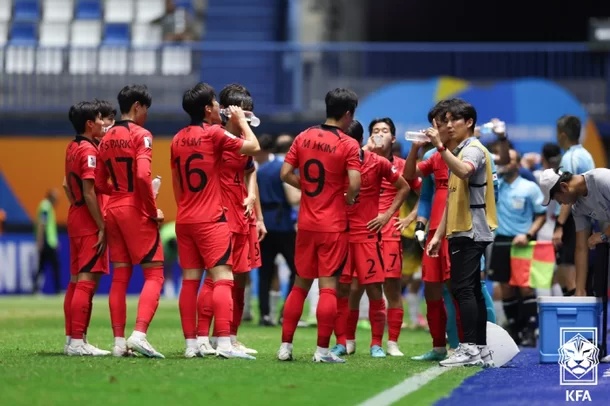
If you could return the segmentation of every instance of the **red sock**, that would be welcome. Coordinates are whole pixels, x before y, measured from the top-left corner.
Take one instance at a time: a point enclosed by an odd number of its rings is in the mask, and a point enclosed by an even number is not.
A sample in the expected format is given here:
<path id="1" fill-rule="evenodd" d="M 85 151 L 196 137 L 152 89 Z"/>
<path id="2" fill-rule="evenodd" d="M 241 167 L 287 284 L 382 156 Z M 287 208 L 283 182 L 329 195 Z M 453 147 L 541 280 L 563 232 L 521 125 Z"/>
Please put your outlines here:
<path id="1" fill-rule="evenodd" d="M 359 309 L 350 309 L 349 312 L 347 321 L 346 336 L 346 340 L 355 340 L 357 325 L 359 317 Z"/>
<path id="2" fill-rule="evenodd" d="M 389 341 L 397 342 L 400 335 L 402 325 L 404 316 L 404 310 L 401 308 L 391 308 L 387 310 L 388 337 Z"/>
<path id="3" fill-rule="evenodd" d="M 135 331 L 146 333 L 151 322 L 156 312 L 159 302 L 159 300 L 164 281 L 164 274 L 162 266 L 156 266 L 144 269 L 143 268 L 145 282 L 139 297 L 135 327 Z"/>
<path id="4" fill-rule="evenodd" d="M 233 314 L 233 305 L 232 291 L 234 282 L 231 280 L 219 280 L 214 282 L 213 297 L 214 330 L 214 334 L 217 334 L 217 337 L 229 337 Z"/>
<path id="5" fill-rule="evenodd" d="M 304 304 L 306 298 L 309 292 L 297 286 L 294 285 L 288 296 L 284 306 L 282 329 L 282 343 L 292 343 L 295 331 L 301 316 L 302 316 Z"/>
<path id="6" fill-rule="evenodd" d="M 426 300 L 427 310 L 427 319 L 430 332 L 433 342 L 433 347 L 446 347 L 446 332 L 447 316 L 443 299 L 434 301 Z"/>
<path id="7" fill-rule="evenodd" d="M 90 318 L 90 303 L 95 290 L 96 282 L 83 280 L 77 282 L 73 297 L 71 306 L 72 320 L 71 335 L 72 339 L 82 339 L 87 327 L 87 323 Z"/>
<path id="8" fill-rule="evenodd" d="M 198 316 L 197 332 L 197 336 L 204 337 L 208 337 L 211 323 L 214 314 L 213 311 L 213 300 L 214 282 L 210 277 L 206 277 L 203 286 L 200 290 L 197 300 L 197 312 Z"/>
<path id="9" fill-rule="evenodd" d="M 386 322 L 386 311 L 385 302 L 383 298 L 378 300 L 369 300 L 369 318 L 371 325 L 371 335 L 372 333 L 371 347 L 375 345 L 381 346 Z"/>
<path id="10" fill-rule="evenodd" d="M 234 285 L 232 290 L 233 304 L 233 313 L 230 334 L 236 336 L 242 319 L 244 308 L 245 288 Z"/>
<path id="11" fill-rule="evenodd" d="M 337 343 L 341 345 L 346 346 L 346 333 L 349 314 L 349 297 L 337 297 L 337 314 L 335 322 L 335 332 Z"/>
<path id="12" fill-rule="evenodd" d="M 85 337 L 89 328 L 91 319 L 92 312 L 93 302 L 92 300 L 96 290 L 97 286 L 97 281 L 96 284 L 94 288 L 93 295 L 92 294 L 89 302 L 88 317 L 86 324 L 86 327 L 84 333 Z"/>
<path id="13" fill-rule="evenodd" d="M 65 336 L 71 336 L 71 305 L 76 286 L 76 283 L 70 282 L 67 288 L 64 299 L 64 307 L 65 329 Z"/>
<path id="14" fill-rule="evenodd" d="M 115 267 L 113 271 L 112 281 L 109 296 L 109 303 L 111 323 L 113 331 L 114 337 L 125 337 L 126 313 L 126 295 L 127 289 L 132 273 L 132 269 L 131 265 L 126 267 Z"/>
<path id="15" fill-rule="evenodd" d="M 197 295 L 200 283 L 200 280 L 183 280 L 179 296 L 179 308 L 182 327 L 185 339 L 195 339 L 197 330 Z"/>
<path id="16" fill-rule="evenodd" d="M 336 289 L 322 288 L 320 291 L 320 296 L 316 313 L 318 325 L 318 329 L 317 346 L 323 348 L 328 348 L 333 331 L 337 314 L 337 306 Z"/>
<path id="17" fill-rule="evenodd" d="M 460 312 L 458 303 L 456 299 L 454 298 L 453 300 L 455 309 L 456 325 L 457 325 L 458 335 L 459 341 L 462 342 L 464 341 L 464 338 L 462 326 Z"/>

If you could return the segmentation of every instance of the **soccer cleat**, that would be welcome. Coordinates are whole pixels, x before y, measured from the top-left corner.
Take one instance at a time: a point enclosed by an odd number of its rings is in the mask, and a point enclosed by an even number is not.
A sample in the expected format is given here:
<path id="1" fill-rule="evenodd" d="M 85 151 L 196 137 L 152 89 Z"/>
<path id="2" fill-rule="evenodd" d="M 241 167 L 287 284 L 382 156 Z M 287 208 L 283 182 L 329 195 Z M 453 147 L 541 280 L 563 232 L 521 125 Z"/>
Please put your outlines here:
<path id="1" fill-rule="evenodd" d="M 370 353 L 371 357 L 376 358 L 386 358 L 386 354 L 382 348 L 383 347 L 377 346 L 379 345 L 375 345 L 370 348 Z"/>
<path id="2" fill-rule="evenodd" d="M 485 368 L 494 368 L 495 364 L 492 355 L 493 355 L 493 351 L 489 350 L 488 346 L 477 346 L 480 352 L 480 357 L 483 363 L 482 367 Z"/>
<path id="3" fill-rule="evenodd" d="M 113 348 L 112 352 L 112 356 L 117 357 L 136 357 L 137 355 L 130 349 L 126 347 L 115 345 Z"/>
<path id="4" fill-rule="evenodd" d="M 355 354 L 356 350 L 356 341 L 354 340 L 346 340 L 346 349 L 347 355 L 351 355 Z"/>
<path id="5" fill-rule="evenodd" d="M 334 354 L 338 356 L 343 356 L 347 355 L 347 351 L 346 347 L 340 344 L 336 344 L 330 351 Z"/>
<path id="6" fill-rule="evenodd" d="M 278 360 L 283 361 L 291 361 L 293 360 L 292 351 L 292 344 L 286 343 L 282 343 L 277 353 L 277 356 Z"/>
<path id="7" fill-rule="evenodd" d="M 137 338 L 132 335 L 127 341 L 127 347 L 147 357 L 152 358 L 165 358 L 162 354 L 155 350 L 145 337 L 139 337 Z"/>
<path id="8" fill-rule="evenodd" d="M 64 346 L 64 350 L 63 351 L 64 355 L 68 355 L 68 349 L 69 345 L 67 342 Z"/>
<path id="9" fill-rule="evenodd" d="M 111 354 L 111 352 L 109 351 L 98 348 L 87 342 L 86 343 L 85 341 L 84 346 L 88 348 L 91 353 L 95 356 L 107 356 Z"/>
<path id="10" fill-rule="evenodd" d="M 237 351 L 243 352 L 246 354 L 251 354 L 249 355 L 258 354 L 258 352 L 257 350 L 246 347 L 244 344 L 238 341 L 237 340 L 234 344 L 233 342 L 233 348 Z"/>
<path id="11" fill-rule="evenodd" d="M 216 355 L 216 351 L 211 345 L 208 337 L 198 337 L 197 340 L 198 351 L 203 355 Z"/>
<path id="12" fill-rule="evenodd" d="M 320 363 L 345 363 L 346 361 L 333 353 L 329 351 L 327 354 L 322 354 L 317 351 L 316 351 L 313 356 L 313 362 Z"/>
<path id="13" fill-rule="evenodd" d="M 69 344 L 67 350 L 67 355 L 70 356 L 94 356 L 94 355 L 88 347 L 84 344 L 77 345 Z"/>
<path id="14" fill-rule="evenodd" d="M 203 355 L 199 352 L 197 348 L 189 347 L 187 347 L 185 351 L 185 358 L 190 358 L 203 357 Z"/>
<path id="15" fill-rule="evenodd" d="M 387 344 L 387 354 L 391 356 L 397 357 L 401 357 L 405 355 L 400 351 L 400 350 L 397 343 L 393 341 L 388 341 Z"/>
<path id="16" fill-rule="evenodd" d="M 417 356 L 411 357 L 411 360 L 418 361 L 440 361 L 444 360 L 447 356 L 447 352 L 441 352 L 439 351 L 431 350 L 419 356 Z"/>
<path id="17" fill-rule="evenodd" d="M 448 367 L 467 366 L 483 366 L 483 362 L 480 356 L 481 351 L 473 344 L 465 344 L 461 343 L 454 353 L 451 356 L 444 360 L 439 362 L 440 366 Z"/>
<path id="18" fill-rule="evenodd" d="M 216 352 L 218 357 L 228 359 L 232 358 L 239 359 L 255 360 L 256 358 L 250 355 L 245 353 L 246 352 L 236 350 L 235 347 L 230 347 L 226 349 L 222 349 L 218 348 Z"/>
<path id="19" fill-rule="evenodd" d="M 210 337 L 209 340 L 209 342 L 212 348 L 214 348 L 216 351 L 217 346 L 217 342 L 218 338 L 216 337 Z"/>

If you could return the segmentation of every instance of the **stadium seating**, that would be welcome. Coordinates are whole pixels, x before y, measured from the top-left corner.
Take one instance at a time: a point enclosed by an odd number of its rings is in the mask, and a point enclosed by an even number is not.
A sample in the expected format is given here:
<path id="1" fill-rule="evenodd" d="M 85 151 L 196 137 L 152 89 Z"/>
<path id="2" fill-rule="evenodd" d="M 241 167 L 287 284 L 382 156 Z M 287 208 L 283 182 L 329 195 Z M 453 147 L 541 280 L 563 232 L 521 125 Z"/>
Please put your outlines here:
<path id="1" fill-rule="evenodd" d="M 75 16 L 78 19 L 90 19 L 97 20 L 102 19 L 103 14 L 102 11 L 102 5 L 100 0 L 79 0 L 76 5 Z"/>
<path id="2" fill-rule="evenodd" d="M 10 1 L 0 1 L 0 22 L 4 23 L 10 21 L 11 19 L 11 7 L 12 5 Z"/>
<path id="3" fill-rule="evenodd" d="M 135 23 L 148 23 L 163 16 L 165 11 L 165 0 L 136 0 L 135 7 Z"/>
<path id="4" fill-rule="evenodd" d="M 66 23 L 72 20 L 74 15 L 74 0 L 44 0 L 42 4 L 43 9 L 42 18 L 43 22 L 61 22 Z"/>
<path id="5" fill-rule="evenodd" d="M 40 20 L 40 4 L 38 0 L 15 0 L 14 5 L 13 17 L 13 21 L 17 22 L 24 21 L 29 21 L 36 22 Z M 6 3 L 7 0 L 2 1 Z"/>

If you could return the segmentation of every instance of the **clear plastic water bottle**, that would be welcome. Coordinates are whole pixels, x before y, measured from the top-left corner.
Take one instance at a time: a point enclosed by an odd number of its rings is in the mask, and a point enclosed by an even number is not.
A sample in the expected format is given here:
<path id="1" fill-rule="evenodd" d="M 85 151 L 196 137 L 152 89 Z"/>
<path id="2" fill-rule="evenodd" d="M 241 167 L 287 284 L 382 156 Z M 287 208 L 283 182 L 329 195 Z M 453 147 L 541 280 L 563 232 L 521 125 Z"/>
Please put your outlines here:
<path id="1" fill-rule="evenodd" d="M 484 124 L 480 127 L 480 133 L 483 135 L 489 135 L 493 133 L 497 133 L 501 134 L 505 132 L 506 130 L 506 126 L 505 122 L 501 121 L 497 121 L 495 122 L 488 122 Z"/>
<path id="2" fill-rule="evenodd" d="M 251 126 L 253 127 L 257 127 L 259 126 L 261 122 L 259 118 L 255 116 L 253 112 L 249 111 L 244 111 L 244 114 L 247 121 L 249 121 Z M 229 109 L 225 108 L 220 110 L 220 114 L 228 119 L 232 116 Z"/>
<path id="3" fill-rule="evenodd" d="M 372 136 L 372 140 L 376 148 L 377 146 L 378 148 L 383 146 L 383 136 L 378 134 L 376 134 Z"/>
<path id="4" fill-rule="evenodd" d="M 152 188 L 155 199 L 157 198 L 161 185 L 161 176 L 156 176 L 152 181 Z"/>
<path id="5" fill-rule="evenodd" d="M 405 134 L 405 140 L 409 141 L 422 142 L 429 142 L 430 140 L 428 136 L 424 133 L 419 131 L 407 131 Z"/>

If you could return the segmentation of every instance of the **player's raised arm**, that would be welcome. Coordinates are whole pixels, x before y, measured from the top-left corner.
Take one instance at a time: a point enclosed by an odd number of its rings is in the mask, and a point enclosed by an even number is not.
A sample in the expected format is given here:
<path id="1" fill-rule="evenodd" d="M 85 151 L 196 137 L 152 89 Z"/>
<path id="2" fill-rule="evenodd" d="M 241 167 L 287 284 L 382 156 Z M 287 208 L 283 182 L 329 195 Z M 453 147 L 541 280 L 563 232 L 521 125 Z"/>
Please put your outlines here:
<path id="1" fill-rule="evenodd" d="M 135 139 L 136 145 L 136 168 L 135 185 L 142 202 L 146 214 L 151 218 L 157 218 L 157 209 L 153 191 L 152 190 L 151 180 L 152 146 L 152 135 L 146 131 L 142 136 Z"/>
<path id="2" fill-rule="evenodd" d="M 242 108 L 235 106 L 229 106 L 228 108 L 231 114 L 230 120 L 236 125 L 240 128 L 245 138 L 242 146 L 239 151 L 241 153 L 247 155 L 253 155 L 260 152 L 260 146 L 258 140 L 250 127 L 249 123 L 246 119 Z"/>

